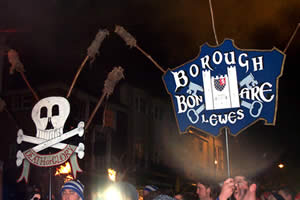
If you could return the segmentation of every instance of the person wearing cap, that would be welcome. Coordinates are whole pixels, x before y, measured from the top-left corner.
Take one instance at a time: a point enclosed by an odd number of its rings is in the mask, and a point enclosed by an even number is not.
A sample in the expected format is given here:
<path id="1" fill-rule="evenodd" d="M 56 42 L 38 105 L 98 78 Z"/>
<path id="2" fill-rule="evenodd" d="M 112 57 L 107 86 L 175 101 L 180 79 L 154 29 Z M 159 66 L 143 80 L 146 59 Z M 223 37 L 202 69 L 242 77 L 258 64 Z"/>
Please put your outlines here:
<path id="1" fill-rule="evenodd" d="M 143 194 L 143 198 L 144 198 L 151 192 L 157 191 L 158 189 L 158 187 L 153 185 L 147 185 L 144 187 Z"/>
<path id="2" fill-rule="evenodd" d="M 84 185 L 78 180 L 72 180 L 67 182 L 62 186 L 61 191 L 61 196 L 62 200 L 84 200 Z"/>

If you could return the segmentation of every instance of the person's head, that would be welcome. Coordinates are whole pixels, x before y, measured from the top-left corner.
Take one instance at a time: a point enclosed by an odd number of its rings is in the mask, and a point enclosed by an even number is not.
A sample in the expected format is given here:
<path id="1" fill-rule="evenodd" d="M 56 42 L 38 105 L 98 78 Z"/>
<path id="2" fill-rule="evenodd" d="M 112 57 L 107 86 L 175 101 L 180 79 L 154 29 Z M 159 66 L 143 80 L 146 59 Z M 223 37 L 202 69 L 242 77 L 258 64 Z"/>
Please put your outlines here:
<path id="1" fill-rule="evenodd" d="M 276 192 L 272 192 L 272 193 L 269 198 L 268 200 L 285 200 L 281 195 Z"/>
<path id="2" fill-rule="evenodd" d="M 173 197 L 177 200 L 184 200 L 183 195 L 179 193 L 180 194 L 177 194 Z"/>
<path id="3" fill-rule="evenodd" d="M 199 199 L 201 200 L 205 199 L 209 199 L 210 198 L 210 194 L 211 190 L 210 185 L 202 182 L 197 182 L 197 188 L 196 192 L 198 196 Z"/>
<path id="4" fill-rule="evenodd" d="M 262 200 L 268 200 L 268 198 L 271 193 L 272 192 L 266 191 L 265 191 L 261 193 L 260 198 Z"/>
<path id="5" fill-rule="evenodd" d="M 41 195 L 40 192 L 33 192 L 28 196 L 30 197 L 26 199 L 30 200 L 40 200 L 41 199 Z"/>
<path id="6" fill-rule="evenodd" d="M 146 185 L 144 188 L 143 193 L 143 197 L 147 196 L 150 192 L 153 192 L 158 190 L 158 187 L 153 185 Z"/>
<path id="7" fill-rule="evenodd" d="M 294 200 L 300 200 L 300 192 L 299 192 L 295 195 Z"/>
<path id="8" fill-rule="evenodd" d="M 247 192 L 249 188 L 249 180 L 245 178 L 247 177 L 241 176 L 236 176 L 234 177 L 234 181 L 235 187 L 234 196 L 236 200 L 243 200 L 243 199 Z"/>
<path id="9" fill-rule="evenodd" d="M 174 196 L 175 199 L 178 200 L 195 200 L 197 199 L 195 195 L 193 194 L 195 193 L 187 192 L 182 192 L 184 193 L 179 193 Z"/>
<path id="10" fill-rule="evenodd" d="M 293 200 L 293 196 L 294 196 L 292 191 L 288 188 L 282 188 L 278 190 L 278 194 L 282 196 L 284 199 L 285 200 Z"/>
<path id="11" fill-rule="evenodd" d="M 62 186 L 61 191 L 61 199 L 64 200 L 84 200 L 84 185 L 78 180 L 72 180 L 67 182 Z"/>

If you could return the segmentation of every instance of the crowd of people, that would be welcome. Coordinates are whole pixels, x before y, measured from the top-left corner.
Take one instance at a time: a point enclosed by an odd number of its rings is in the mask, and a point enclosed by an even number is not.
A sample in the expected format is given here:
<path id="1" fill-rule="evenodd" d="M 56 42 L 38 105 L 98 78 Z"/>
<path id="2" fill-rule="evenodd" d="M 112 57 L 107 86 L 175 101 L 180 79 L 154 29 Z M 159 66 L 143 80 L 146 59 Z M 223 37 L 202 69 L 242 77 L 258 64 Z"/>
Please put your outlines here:
<path id="1" fill-rule="evenodd" d="M 243 176 L 238 176 L 226 179 L 222 184 L 213 184 L 200 181 L 197 183 L 197 187 L 194 192 L 188 191 L 179 192 L 175 194 L 169 191 L 164 190 L 154 185 L 146 185 L 143 189 L 143 193 L 139 195 L 137 190 L 132 184 L 125 182 L 116 182 L 111 185 L 100 198 L 95 198 L 95 200 L 171 200 L 245 200 L 300 200 L 300 193 L 296 194 L 290 189 L 286 187 L 270 191 L 259 191 L 257 185 L 250 180 Z M 62 200 L 85 200 L 84 185 L 78 180 L 72 180 L 67 182 L 61 187 L 60 196 Z M 28 200 L 41 200 L 42 198 L 39 191 L 35 191 L 29 196 Z"/>

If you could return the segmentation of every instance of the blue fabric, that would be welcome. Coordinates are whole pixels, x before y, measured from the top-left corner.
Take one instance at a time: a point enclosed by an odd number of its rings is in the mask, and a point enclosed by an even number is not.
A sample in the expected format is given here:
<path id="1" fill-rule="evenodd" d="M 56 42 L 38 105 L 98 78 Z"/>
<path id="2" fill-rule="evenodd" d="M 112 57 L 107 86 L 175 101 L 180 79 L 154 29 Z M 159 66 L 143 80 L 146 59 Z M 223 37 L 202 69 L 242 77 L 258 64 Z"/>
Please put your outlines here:
<path id="1" fill-rule="evenodd" d="M 79 182 L 81 181 L 78 181 L 72 180 L 68 182 L 63 185 L 61 191 L 61 195 L 62 193 L 65 189 L 70 189 L 74 191 L 80 196 L 82 200 L 84 200 L 84 185 Z"/>

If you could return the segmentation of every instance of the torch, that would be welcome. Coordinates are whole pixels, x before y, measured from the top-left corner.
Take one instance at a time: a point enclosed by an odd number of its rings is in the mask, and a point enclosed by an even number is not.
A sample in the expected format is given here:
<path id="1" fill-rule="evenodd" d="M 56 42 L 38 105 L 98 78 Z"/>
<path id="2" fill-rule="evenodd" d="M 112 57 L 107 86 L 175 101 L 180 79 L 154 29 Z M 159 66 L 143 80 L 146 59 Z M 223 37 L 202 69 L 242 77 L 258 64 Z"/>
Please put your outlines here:
<path id="1" fill-rule="evenodd" d="M 118 67 L 114 67 L 114 69 L 109 73 L 107 78 L 105 81 L 104 86 L 103 93 L 98 102 L 92 113 L 87 122 L 87 124 L 85 127 L 86 130 L 89 126 L 93 118 L 103 101 L 105 97 L 108 98 L 113 92 L 116 85 L 124 76 L 123 71 L 125 70 L 120 66 Z"/>
<path id="2" fill-rule="evenodd" d="M 68 98 L 69 97 L 79 75 L 85 64 L 90 57 L 91 59 L 90 63 L 92 63 L 95 59 L 96 54 L 99 54 L 99 51 L 98 51 L 102 42 L 105 38 L 108 34 L 109 36 L 109 31 L 105 29 L 106 30 L 99 30 L 99 31 L 96 36 L 94 40 L 91 44 L 87 50 L 87 55 L 83 61 L 76 74 L 70 88 L 66 97 Z"/>
<path id="3" fill-rule="evenodd" d="M 150 60 L 153 62 L 156 67 L 164 73 L 165 71 L 155 60 L 140 47 L 137 44 L 137 42 L 135 38 L 121 26 L 117 25 L 116 26 L 115 31 L 125 42 L 130 48 L 135 47 L 142 53 Z"/>
<path id="4" fill-rule="evenodd" d="M 74 179 L 72 175 L 71 174 L 71 166 L 69 162 L 64 163 L 66 164 L 60 166 L 56 169 L 55 176 L 65 176 L 64 179 L 64 183 L 68 182 L 69 181 Z"/>
<path id="5" fill-rule="evenodd" d="M 36 100 L 37 101 L 39 101 L 39 97 L 38 96 L 29 83 L 24 73 L 25 72 L 23 63 L 20 61 L 18 53 L 14 49 L 10 49 L 8 52 L 8 60 L 11 65 L 10 70 L 9 68 L 9 73 L 12 74 L 13 74 L 15 70 L 20 73 L 23 79 L 32 93 Z"/>

